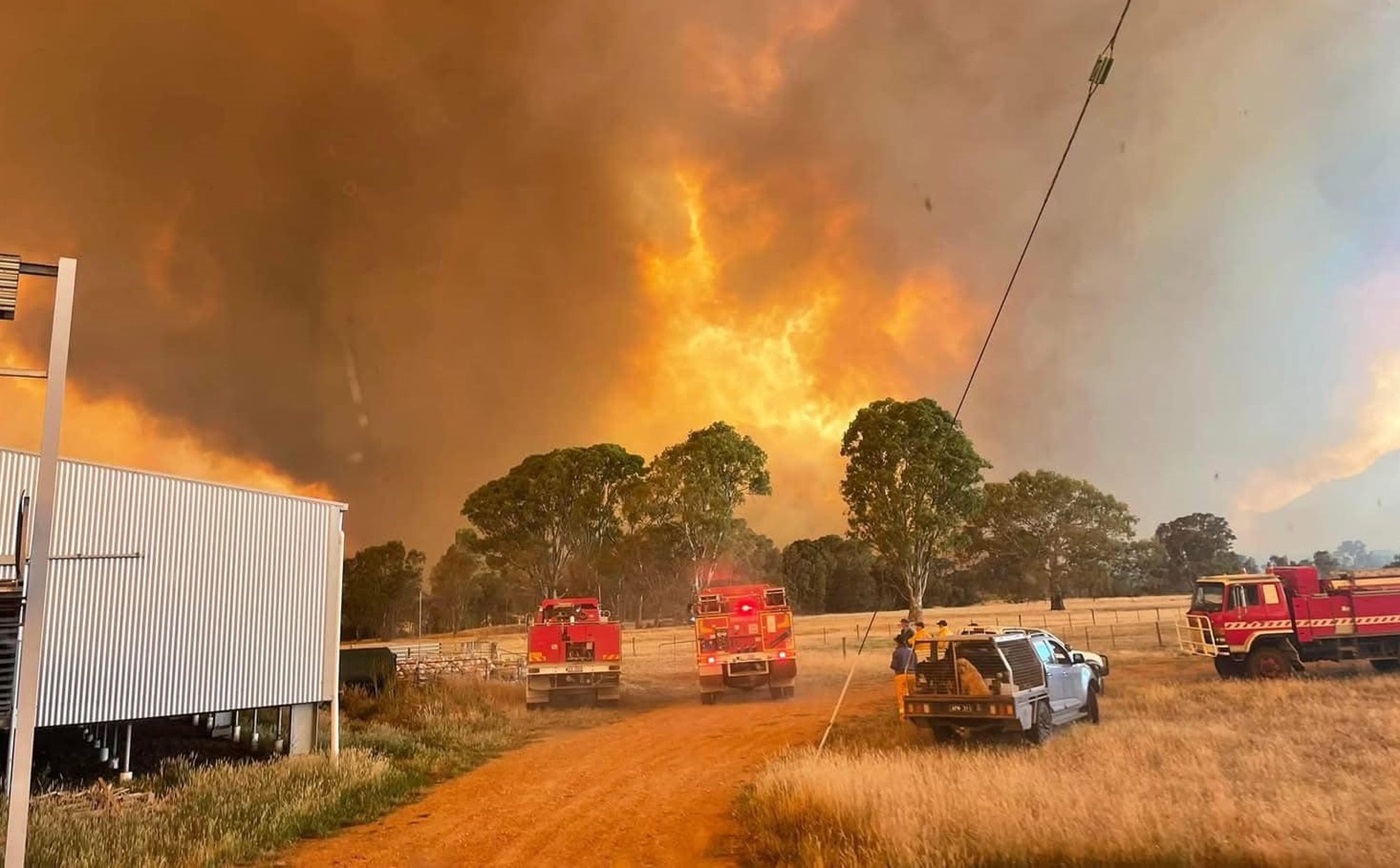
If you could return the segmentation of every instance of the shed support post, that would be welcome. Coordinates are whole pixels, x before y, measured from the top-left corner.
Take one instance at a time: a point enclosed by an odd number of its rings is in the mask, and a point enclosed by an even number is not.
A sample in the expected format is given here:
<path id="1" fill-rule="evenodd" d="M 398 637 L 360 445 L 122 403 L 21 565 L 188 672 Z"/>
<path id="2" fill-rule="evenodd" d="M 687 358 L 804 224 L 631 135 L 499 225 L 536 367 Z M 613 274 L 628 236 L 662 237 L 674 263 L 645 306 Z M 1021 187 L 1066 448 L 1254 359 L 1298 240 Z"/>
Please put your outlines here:
<path id="1" fill-rule="evenodd" d="M 288 754 L 299 755 L 311 753 L 315 748 L 316 725 L 316 705 L 312 703 L 304 703 L 291 706 L 290 710 L 288 732 Z"/>
<path id="2" fill-rule="evenodd" d="M 133 729 L 132 723 L 128 722 L 125 727 L 125 740 L 119 776 L 119 781 L 129 781 L 133 778 L 130 769 L 130 763 Z"/>
<path id="3" fill-rule="evenodd" d="M 258 709 L 254 708 L 251 713 L 251 729 L 249 739 L 249 748 L 255 752 L 257 751 L 259 742 L 258 723 Z"/>

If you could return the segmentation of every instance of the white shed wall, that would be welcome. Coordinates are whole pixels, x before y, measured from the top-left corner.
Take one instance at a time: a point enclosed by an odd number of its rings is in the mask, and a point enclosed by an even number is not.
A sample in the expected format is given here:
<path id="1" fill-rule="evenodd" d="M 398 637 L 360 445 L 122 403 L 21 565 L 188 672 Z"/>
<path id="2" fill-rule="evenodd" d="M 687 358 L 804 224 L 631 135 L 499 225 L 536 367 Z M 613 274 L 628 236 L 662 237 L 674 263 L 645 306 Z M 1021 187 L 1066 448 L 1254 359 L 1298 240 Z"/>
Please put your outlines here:
<path id="1" fill-rule="evenodd" d="M 66 460 L 60 463 L 44 652 L 40 678 L 38 726 L 55 726 L 328 701 L 335 695 L 343 554 L 342 504 L 262 492 Z M 14 557 L 14 515 L 22 489 L 33 496 L 39 463 L 36 455 L 0 449 L 0 554 Z"/>

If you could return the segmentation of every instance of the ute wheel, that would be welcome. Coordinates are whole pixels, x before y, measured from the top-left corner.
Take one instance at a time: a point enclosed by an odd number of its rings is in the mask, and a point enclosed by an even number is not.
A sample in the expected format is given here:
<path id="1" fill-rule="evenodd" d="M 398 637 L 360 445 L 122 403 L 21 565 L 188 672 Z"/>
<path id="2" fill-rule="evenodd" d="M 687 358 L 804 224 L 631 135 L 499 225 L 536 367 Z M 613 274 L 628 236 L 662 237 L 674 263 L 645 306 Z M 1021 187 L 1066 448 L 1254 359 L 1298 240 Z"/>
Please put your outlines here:
<path id="1" fill-rule="evenodd" d="M 1090 689 L 1087 694 L 1087 700 L 1085 708 L 1087 718 L 1091 724 L 1096 725 L 1100 723 L 1100 710 L 1098 700 L 1098 691 Z"/>
<path id="2" fill-rule="evenodd" d="M 1031 743 L 1037 745 L 1043 745 L 1049 741 L 1053 732 L 1053 720 L 1051 707 L 1048 701 L 1042 700 L 1036 704 L 1033 715 L 1033 723 L 1031 728 L 1025 732 L 1026 739 Z"/>
<path id="3" fill-rule="evenodd" d="M 700 693 L 701 704 L 706 705 L 712 705 L 716 703 L 718 696 L 716 693 Z"/>
<path id="4" fill-rule="evenodd" d="M 1400 660 L 1394 659 L 1374 659 L 1369 662 L 1376 671 L 1384 673 L 1394 672 L 1400 669 Z"/>
<path id="5" fill-rule="evenodd" d="M 1215 657 L 1213 660 L 1215 670 L 1222 679 L 1238 679 L 1245 676 L 1244 664 L 1240 661 L 1235 660 L 1229 657 Z"/>
<path id="6" fill-rule="evenodd" d="M 1273 646 L 1266 646 L 1253 650 L 1243 665 L 1246 672 L 1250 678 L 1259 679 L 1276 679 L 1292 677 L 1292 662 L 1287 654 L 1280 648 Z"/>

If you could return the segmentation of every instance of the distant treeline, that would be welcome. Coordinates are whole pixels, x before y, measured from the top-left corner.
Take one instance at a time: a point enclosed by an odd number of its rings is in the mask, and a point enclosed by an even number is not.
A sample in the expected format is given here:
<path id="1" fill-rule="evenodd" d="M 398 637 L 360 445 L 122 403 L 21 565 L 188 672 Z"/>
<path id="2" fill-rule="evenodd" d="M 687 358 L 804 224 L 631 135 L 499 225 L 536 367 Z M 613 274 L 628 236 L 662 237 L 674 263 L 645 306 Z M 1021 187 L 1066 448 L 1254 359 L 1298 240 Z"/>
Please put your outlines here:
<path id="1" fill-rule="evenodd" d="M 848 533 L 794 541 L 782 550 L 735 515 L 748 498 L 772 493 L 766 454 L 753 440 L 722 421 L 692 433 L 648 462 L 614 443 L 565 448 L 527 457 L 505 475 L 470 492 L 462 506 L 465 526 L 429 571 L 424 554 L 393 541 L 360 550 L 345 562 L 343 629 L 346 638 L 391 637 L 419 630 L 437 632 L 516 622 L 544 596 L 596 593 L 618 617 L 634 620 L 682 617 L 696 589 L 720 578 L 783 582 L 799 612 L 812 613 L 966 605 L 989 599 L 1044 600 L 1059 610 L 1067 597 L 1183 593 L 1199 575 L 1259 571 L 1255 562 L 1234 552 L 1235 535 L 1224 517 L 1198 512 L 1161 524 L 1146 540 L 1136 537 L 1138 521 L 1126 504 L 1088 482 L 1045 470 L 1020 472 L 1004 483 L 984 482 L 985 462 L 952 416 L 931 399 L 902 402 L 885 399 L 860 410 L 843 436 L 841 452 L 848 465 L 841 489 L 848 511 Z M 1362 542 L 1350 541 L 1308 560 L 1325 570 L 1385 566 Z"/>

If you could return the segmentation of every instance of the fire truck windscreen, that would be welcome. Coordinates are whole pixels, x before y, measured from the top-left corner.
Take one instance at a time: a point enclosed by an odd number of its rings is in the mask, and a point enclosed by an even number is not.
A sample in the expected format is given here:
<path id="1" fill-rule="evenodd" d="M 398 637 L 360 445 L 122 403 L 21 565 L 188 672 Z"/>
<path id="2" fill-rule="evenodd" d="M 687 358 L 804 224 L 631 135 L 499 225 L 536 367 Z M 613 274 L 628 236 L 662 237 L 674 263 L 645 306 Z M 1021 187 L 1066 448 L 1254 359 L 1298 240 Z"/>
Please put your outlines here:
<path id="1" fill-rule="evenodd" d="M 1196 587 L 1191 605 L 1190 610 L 1200 612 L 1222 612 L 1224 600 L 1224 584 L 1219 582 L 1199 582 Z"/>

